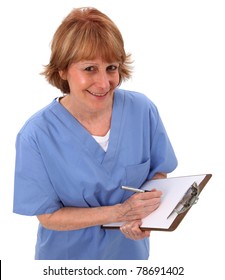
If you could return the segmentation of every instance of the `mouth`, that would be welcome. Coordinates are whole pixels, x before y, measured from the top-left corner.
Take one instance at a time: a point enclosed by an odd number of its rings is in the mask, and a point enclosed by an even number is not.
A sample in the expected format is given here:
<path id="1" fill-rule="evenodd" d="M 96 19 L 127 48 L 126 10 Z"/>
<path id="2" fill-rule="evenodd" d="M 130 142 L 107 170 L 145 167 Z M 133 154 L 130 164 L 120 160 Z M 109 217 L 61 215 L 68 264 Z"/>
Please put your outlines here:
<path id="1" fill-rule="evenodd" d="M 102 93 L 92 92 L 88 90 L 87 91 L 88 93 L 96 97 L 103 97 L 107 95 L 108 94 L 110 90 L 106 92 Z"/>

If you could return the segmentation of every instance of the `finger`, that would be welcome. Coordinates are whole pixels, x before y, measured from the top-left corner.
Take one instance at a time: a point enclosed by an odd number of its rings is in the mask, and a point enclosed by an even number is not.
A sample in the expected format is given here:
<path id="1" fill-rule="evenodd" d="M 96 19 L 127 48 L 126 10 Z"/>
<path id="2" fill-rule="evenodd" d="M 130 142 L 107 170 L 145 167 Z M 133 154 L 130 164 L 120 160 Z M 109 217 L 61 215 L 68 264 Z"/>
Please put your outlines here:
<path id="1" fill-rule="evenodd" d="M 131 228 L 133 229 L 132 233 L 135 239 L 142 239 L 146 238 L 150 236 L 150 230 L 145 230 L 141 229 L 142 221 L 140 220 L 141 221 L 136 221 L 138 222 L 133 225 L 135 226 L 136 224 L 136 227 Z"/>
<path id="2" fill-rule="evenodd" d="M 160 198 L 162 196 L 162 192 L 158 190 L 155 190 L 154 188 L 154 190 L 141 193 L 137 194 L 134 195 L 138 195 L 140 199 L 147 200 L 147 199 Z"/>
<path id="3" fill-rule="evenodd" d="M 149 214 L 159 206 L 161 202 L 160 198 L 152 198 L 154 199 L 143 200 L 139 200 L 132 203 L 130 203 L 130 211 L 127 212 L 127 215 L 134 215 L 143 214 L 144 211 L 147 214 Z"/>
<path id="4" fill-rule="evenodd" d="M 139 219 L 138 221 L 134 221 L 129 223 L 124 224 L 120 229 L 121 231 L 125 236 L 127 238 L 134 240 L 138 240 L 143 239 L 149 236 L 149 233 L 146 234 L 145 232 L 140 229 L 141 222 Z"/>
<path id="5" fill-rule="evenodd" d="M 144 230 L 144 233 L 145 237 L 150 237 L 150 232 L 152 231 L 148 230 Z"/>
<path id="6" fill-rule="evenodd" d="M 121 227 L 120 230 L 125 236 L 125 237 L 130 238 L 130 234 L 128 229 L 126 228 L 128 227 Z"/>
<path id="7" fill-rule="evenodd" d="M 139 240 L 149 237 L 150 234 L 149 231 L 145 232 L 147 231 L 143 231 L 139 229 L 139 230 L 132 231 L 128 231 L 124 233 L 125 237 L 133 240 Z"/>
<path id="8" fill-rule="evenodd" d="M 128 205 L 129 203 L 130 210 L 135 210 L 140 208 L 141 207 L 149 206 L 157 204 L 161 202 L 161 196 L 155 196 L 157 195 L 152 196 L 148 196 L 144 194 L 137 194 L 137 195 L 134 199 L 130 200 L 127 201 Z"/>
<path id="9" fill-rule="evenodd" d="M 120 229 L 122 232 L 123 233 L 127 236 L 127 235 L 130 236 L 135 233 L 136 230 L 137 232 L 137 228 L 138 230 L 141 224 L 141 220 L 137 220 L 139 221 L 134 221 L 123 224 L 120 228 Z"/>

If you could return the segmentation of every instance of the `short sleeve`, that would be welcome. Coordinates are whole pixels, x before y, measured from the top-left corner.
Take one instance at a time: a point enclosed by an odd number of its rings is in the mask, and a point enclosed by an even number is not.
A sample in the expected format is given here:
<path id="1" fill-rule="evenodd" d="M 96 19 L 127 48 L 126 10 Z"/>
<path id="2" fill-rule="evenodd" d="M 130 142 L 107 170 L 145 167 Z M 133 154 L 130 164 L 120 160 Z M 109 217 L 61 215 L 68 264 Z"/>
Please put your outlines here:
<path id="1" fill-rule="evenodd" d="M 150 172 L 148 178 L 151 179 L 156 173 L 160 172 L 169 173 L 173 171 L 177 166 L 177 159 L 173 148 L 163 123 L 158 112 L 157 108 L 154 106 L 152 111 L 150 112 L 151 140 L 151 152 L 150 150 L 151 156 L 151 167 Z"/>
<path id="2" fill-rule="evenodd" d="M 15 168 L 14 187 L 14 191 L 13 212 L 24 215 L 38 215 L 47 213 L 51 213 L 61 208 L 62 204 L 59 199 L 59 198 L 54 190 L 48 175 L 37 146 L 32 138 L 25 138 L 19 133 L 17 137 L 16 144 L 16 159 Z"/>

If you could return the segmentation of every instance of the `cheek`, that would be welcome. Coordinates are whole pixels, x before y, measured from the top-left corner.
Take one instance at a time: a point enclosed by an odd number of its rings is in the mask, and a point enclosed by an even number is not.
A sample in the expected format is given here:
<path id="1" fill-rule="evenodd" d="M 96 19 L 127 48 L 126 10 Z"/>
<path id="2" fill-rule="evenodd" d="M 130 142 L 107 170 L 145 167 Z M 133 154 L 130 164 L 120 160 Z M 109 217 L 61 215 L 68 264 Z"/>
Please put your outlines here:
<path id="1" fill-rule="evenodd" d="M 67 78 L 68 82 L 71 87 L 80 88 L 84 87 L 88 84 L 90 83 L 90 79 L 88 79 L 82 75 L 75 74 L 77 75 L 69 75 Z"/>
<path id="2" fill-rule="evenodd" d="M 91 79 L 86 77 L 81 76 L 79 77 L 78 78 L 76 82 L 79 83 L 80 87 L 86 87 L 87 86 L 92 82 Z"/>
<path id="3" fill-rule="evenodd" d="M 114 87 L 118 86 L 118 85 L 120 81 L 120 77 L 119 73 L 113 77 L 112 82 L 114 86 Z"/>

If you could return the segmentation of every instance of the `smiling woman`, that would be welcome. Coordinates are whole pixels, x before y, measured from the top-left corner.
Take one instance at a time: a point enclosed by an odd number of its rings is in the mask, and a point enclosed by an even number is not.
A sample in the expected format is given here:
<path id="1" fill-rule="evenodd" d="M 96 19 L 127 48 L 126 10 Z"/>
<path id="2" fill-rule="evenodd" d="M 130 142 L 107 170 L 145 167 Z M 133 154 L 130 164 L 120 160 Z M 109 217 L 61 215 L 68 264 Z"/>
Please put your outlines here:
<path id="1" fill-rule="evenodd" d="M 107 16 L 96 9 L 84 8 L 80 9 L 74 9 L 64 20 L 55 33 L 53 39 L 51 48 L 52 52 L 49 64 L 45 68 L 44 74 L 49 82 L 60 89 L 63 93 L 69 93 L 70 89 L 66 80 L 62 80 L 59 75 L 59 71 L 65 71 L 74 62 L 78 62 L 82 60 L 91 60 L 100 57 L 104 61 L 109 63 L 118 62 L 119 66 L 120 82 L 126 79 L 129 79 L 131 74 L 130 63 L 131 65 L 130 54 L 126 54 L 124 48 L 124 44 L 122 36 L 116 25 Z"/>
<path id="2" fill-rule="evenodd" d="M 123 184 L 139 188 L 147 180 L 164 176 L 176 168 L 177 162 L 172 146 L 156 107 L 147 97 L 140 93 L 119 89 L 120 82 L 131 77 L 131 67 L 130 55 L 126 54 L 122 37 L 116 25 L 105 15 L 94 8 L 79 8 L 73 10 L 63 21 L 54 35 L 50 60 L 43 73 L 50 84 L 61 90 L 63 97 L 57 98 L 30 118 L 18 133 L 16 143 L 16 157 L 14 195 L 14 212 L 19 214 L 37 216 L 40 223 L 38 230 L 35 259 L 102 259 L 106 260 L 119 259 L 149 259 L 149 231 L 140 230 L 141 220 L 155 210 L 160 204 L 161 191 L 141 193 L 132 195 L 120 189 Z M 102 228 L 101 224 L 108 224 L 115 222 L 124 222 L 120 230 L 113 231 Z"/>

